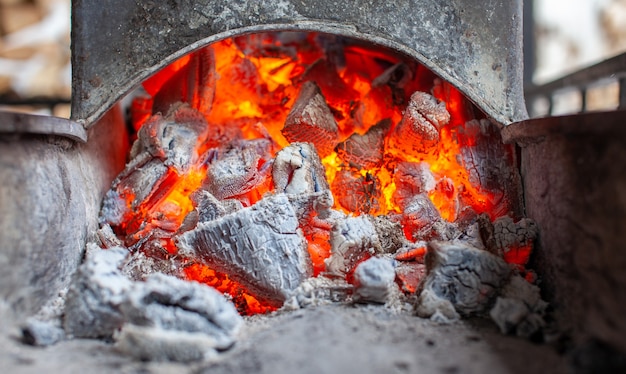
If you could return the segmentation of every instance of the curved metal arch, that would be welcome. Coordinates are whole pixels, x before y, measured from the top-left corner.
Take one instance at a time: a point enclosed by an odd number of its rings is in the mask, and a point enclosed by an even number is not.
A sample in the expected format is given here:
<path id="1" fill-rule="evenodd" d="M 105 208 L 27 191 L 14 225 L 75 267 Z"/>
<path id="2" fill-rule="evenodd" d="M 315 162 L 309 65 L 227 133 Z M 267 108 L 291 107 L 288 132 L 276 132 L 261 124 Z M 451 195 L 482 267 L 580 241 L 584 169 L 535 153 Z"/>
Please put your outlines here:
<path id="1" fill-rule="evenodd" d="M 199 1 L 171 0 L 165 5 L 147 1 L 111 0 L 73 0 L 72 48 L 73 76 L 72 118 L 88 128 L 116 102 L 153 73 L 185 54 L 219 40 L 248 33 L 266 31 L 313 31 L 329 33 L 365 40 L 393 49 L 412 57 L 455 86 L 491 117 L 504 125 L 527 118 L 522 89 L 521 42 L 521 1 L 490 0 L 478 7 L 471 2 L 451 1 L 444 4 L 436 0 L 402 0 L 391 4 L 370 0 L 359 0 L 350 4 L 324 0 L 261 0 L 209 0 Z"/>

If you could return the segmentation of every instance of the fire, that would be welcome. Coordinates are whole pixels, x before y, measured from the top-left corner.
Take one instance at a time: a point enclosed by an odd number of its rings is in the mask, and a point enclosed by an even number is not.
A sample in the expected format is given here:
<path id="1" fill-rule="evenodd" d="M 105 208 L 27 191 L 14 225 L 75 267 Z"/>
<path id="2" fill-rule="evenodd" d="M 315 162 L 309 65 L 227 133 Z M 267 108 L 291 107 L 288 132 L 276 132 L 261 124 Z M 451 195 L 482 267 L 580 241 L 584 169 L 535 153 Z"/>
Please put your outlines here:
<path id="1" fill-rule="evenodd" d="M 424 192 L 443 219 L 454 223 L 463 208 L 492 216 L 509 210 L 508 202 L 472 181 L 472 176 L 459 159 L 463 146 L 472 146 L 472 137 L 460 137 L 466 122 L 483 116 L 460 92 L 423 67 L 388 50 L 356 43 L 326 50 L 327 39 L 316 34 L 298 34 L 282 39 L 280 33 L 252 35 L 224 40 L 181 58 L 143 83 L 147 96 L 136 98 L 131 107 L 133 127 L 139 130 L 160 107 L 168 108 L 168 98 L 184 101 L 202 113 L 209 125 L 207 139 L 199 145 L 191 166 L 184 174 L 171 167 L 159 184 L 160 191 L 150 196 L 138 206 L 133 206 L 134 196 L 131 191 L 120 191 L 129 208 L 123 223 L 114 228 L 119 236 L 126 238 L 126 245 L 141 247 L 142 239 L 154 234 L 155 228 L 165 232 L 159 242 L 169 256 L 176 256 L 176 248 L 172 242 L 172 234 L 182 229 L 196 207 L 192 194 L 207 183 L 207 159 L 219 145 L 240 140 L 267 140 L 271 145 L 267 155 L 260 157 L 257 164 L 259 170 L 267 167 L 277 152 L 290 143 L 282 130 L 304 82 L 315 82 L 336 122 L 338 146 L 321 160 L 334 197 L 334 208 L 349 214 L 402 215 L 401 192 L 396 173 L 401 163 L 427 164 L 433 183 Z M 428 93 L 444 103 L 450 119 L 438 132 L 438 143 L 414 150 L 397 146 L 399 140 L 393 137 L 401 123 L 411 96 L 416 91 Z M 208 284 L 231 296 L 241 310 L 247 314 L 260 313 L 274 310 L 256 300 L 243 286 L 206 266 L 189 259 L 184 271 L 185 278 Z M 315 275 L 324 273 L 324 260 L 330 256 L 329 228 L 303 226 Z M 251 206 L 274 188 L 270 175 L 246 192 L 232 197 L 244 206 Z M 355 156 L 340 147 L 350 141 L 361 142 L 366 137 L 376 147 L 364 146 L 365 156 Z M 422 247 L 404 257 L 411 258 L 423 254 Z M 408 239 L 413 240 L 409 229 L 405 227 Z M 521 255 L 514 262 L 524 262 Z"/>

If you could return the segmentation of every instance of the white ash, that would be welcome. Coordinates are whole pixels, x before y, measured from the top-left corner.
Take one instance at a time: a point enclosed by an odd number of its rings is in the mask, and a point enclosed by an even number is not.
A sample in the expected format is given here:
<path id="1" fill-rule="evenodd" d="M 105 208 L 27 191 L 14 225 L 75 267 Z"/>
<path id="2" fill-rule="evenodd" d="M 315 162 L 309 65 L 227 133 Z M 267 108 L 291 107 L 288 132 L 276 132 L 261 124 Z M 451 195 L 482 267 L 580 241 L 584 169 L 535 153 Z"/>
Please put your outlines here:
<path id="1" fill-rule="evenodd" d="M 373 257 L 359 264 L 356 268 L 354 273 L 355 285 L 355 291 L 354 300 L 360 302 L 369 302 L 385 304 L 389 301 L 394 288 L 398 288 L 395 283 L 395 274 L 394 267 L 390 259 L 384 258 Z"/>
<path id="2" fill-rule="evenodd" d="M 514 275 L 511 279 L 502 289 L 501 292 L 489 314 L 492 319 L 498 326 L 502 333 L 508 333 L 527 338 L 542 330 L 546 324 L 543 318 L 548 304 L 541 299 L 539 287 L 531 284 L 518 275 Z"/>
<path id="3" fill-rule="evenodd" d="M 121 267 L 122 274 L 133 281 L 144 281 L 150 274 L 160 273 L 174 276 L 178 276 L 182 273 L 180 264 L 179 264 L 171 259 L 164 259 L 148 256 L 142 251 L 136 251 L 129 254 Z"/>
<path id="4" fill-rule="evenodd" d="M 450 300 L 444 298 L 439 296 L 431 289 L 425 289 L 421 291 L 416 309 L 417 315 L 423 318 L 428 318 L 436 322 L 444 324 L 459 320 L 461 317 Z"/>
<path id="5" fill-rule="evenodd" d="M 116 236 L 111 227 L 108 223 L 103 225 L 96 231 L 97 238 L 101 247 L 104 248 L 110 248 L 119 246 L 123 246 L 122 241 Z"/>
<path id="6" fill-rule="evenodd" d="M 279 307 L 300 283 L 311 275 L 312 270 L 307 248 L 307 242 L 298 226 L 298 218 L 285 193 L 267 196 L 251 207 L 243 209 L 210 222 L 199 223 L 195 229 L 184 233 L 177 238 L 177 246 L 181 255 L 199 259 L 216 270 L 225 273 L 251 290 L 257 297 Z"/>
<path id="7" fill-rule="evenodd" d="M 429 305 L 436 297 L 450 302 L 459 314 L 466 315 L 487 311 L 495 298 L 500 287 L 504 285 L 510 276 L 511 270 L 504 260 L 486 251 L 475 248 L 463 243 L 447 242 L 429 242 L 426 258 L 428 273 L 420 296 L 418 312 L 422 315 L 426 315 L 430 312 L 434 312 L 439 307 Z"/>
<path id="8" fill-rule="evenodd" d="M 331 256 L 325 260 L 326 268 L 329 275 L 343 277 L 363 258 L 382 252 L 382 247 L 373 224 L 365 215 L 354 217 L 349 217 L 338 221 L 334 224 L 330 234 Z"/>
<path id="9" fill-rule="evenodd" d="M 276 155 L 273 166 L 272 175 L 276 191 L 294 195 L 298 194 L 319 192 L 329 190 L 330 188 L 326 179 L 325 171 L 315 147 L 308 143 L 295 142 L 279 151 Z"/>
<path id="10" fill-rule="evenodd" d="M 128 253 L 124 248 L 118 247 L 102 250 L 94 244 L 89 244 L 84 262 L 77 271 L 71 284 L 67 295 L 63 325 L 65 330 L 68 335 L 81 338 L 110 338 L 115 330 L 122 326 L 124 317 L 119 307 L 132 287 L 132 282 L 121 273 L 120 269 Z"/>
<path id="11" fill-rule="evenodd" d="M 381 249 L 383 253 L 395 253 L 402 248 L 410 244 L 411 242 L 407 240 L 402 230 L 402 227 L 400 223 L 391 221 L 387 216 L 379 215 L 381 216 L 368 216 L 373 226 L 380 244 Z"/>
<path id="12" fill-rule="evenodd" d="M 37 346 L 48 346 L 56 343 L 64 339 L 65 339 L 65 332 L 58 321 L 44 321 L 34 318 L 28 318 L 21 327 L 22 341 L 27 344 Z"/>
<path id="13" fill-rule="evenodd" d="M 283 306 L 281 310 L 294 310 L 328 304 L 338 302 L 347 302 L 353 292 L 354 287 L 346 282 L 344 278 L 334 278 L 332 279 L 321 276 L 313 278 L 310 278 L 302 282 L 298 288 L 293 293 Z"/>
<path id="14" fill-rule="evenodd" d="M 215 342 L 213 338 L 201 333 L 193 333 L 170 330 L 154 327 L 139 326 L 131 324 L 126 324 L 115 336 L 115 346 L 118 351 L 122 353 L 143 361 L 170 361 L 181 362 L 204 361 L 208 360 L 216 355 Z"/>
<path id="15" fill-rule="evenodd" d="M 234 343 L 234 337 L 243 322 L 233 305 L 229 302 L 216 290 L 200 283 L 184 281 L 177 278 L 157 273 L 148 277 L 145 282 L 137 282 L 127 294 L 120 306 L 126 324 L 161 328 L 165 330 L 196 333 L 201 333 L 214 339 L 213 347 L 219 349 L 226 349 Z"/>

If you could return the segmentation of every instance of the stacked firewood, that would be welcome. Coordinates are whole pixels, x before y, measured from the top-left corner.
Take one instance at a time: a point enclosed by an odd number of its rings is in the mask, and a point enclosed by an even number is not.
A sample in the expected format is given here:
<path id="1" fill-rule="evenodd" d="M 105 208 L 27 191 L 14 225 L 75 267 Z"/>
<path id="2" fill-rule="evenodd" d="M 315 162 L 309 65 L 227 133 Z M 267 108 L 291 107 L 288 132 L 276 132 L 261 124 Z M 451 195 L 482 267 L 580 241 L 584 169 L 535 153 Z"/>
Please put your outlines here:
<path id="1" fill-rule="evenodd" d="M 9 103 L 27 111 L 39 109 L 33 106 L 25 106 L 24 103 L 35 103 L 39 101 L 60 102 L 67 101 L 71 94 L 70 39 L 70 0 L 0 0 L 0 105 Z M 63 116 L 69 114 L 64 106 L 56 106 L 52 114 Z"/>

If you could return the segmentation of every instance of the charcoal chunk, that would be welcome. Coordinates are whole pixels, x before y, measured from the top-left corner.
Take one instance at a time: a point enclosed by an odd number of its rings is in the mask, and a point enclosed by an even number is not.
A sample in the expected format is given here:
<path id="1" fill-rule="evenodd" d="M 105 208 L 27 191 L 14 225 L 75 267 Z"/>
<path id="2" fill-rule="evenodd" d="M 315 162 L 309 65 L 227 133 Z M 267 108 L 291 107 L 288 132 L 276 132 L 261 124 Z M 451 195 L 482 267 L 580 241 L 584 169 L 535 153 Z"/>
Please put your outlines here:
<path id="1" fill-rule="evenodd" d="M 371 128 L 363 135 L 356 133 L 352 135 L 347 139 L 336 147 L 337 154 L 342 161 L 358 169 L 370 169 L 379 167 L 383 164 L 384 146 L 384 142 L 385 136 L 391 125 L 391 120 L 384 120 Z"/>
<path id="2" fill-rule="evenodd" d="M 283 192 L 293 195 L 328 191 L 330 188 L 325 175 L 325 171 L 317 152 L 311 144 L 307 143 L 293 143 L 278 152 L 274 161 L 272 173 L 275 189 L 279 192 Z"/>
<path id="3" fill-rule="evenodd" d="M 288 115 L 282 132 L 286 139 L 291 142 L 309 142 L 313 144 L 322 158 L 330 154 L 338 143 L 338 127 L 334 117 L 327 103 L 318 86 L 313 82 L 308 81 L 303 84 L 297 99 Z"/>
<path id="4" fill-rule="evenodd" d="M 417 91 L 411 97 L 409 103 L 401 121 L 394 130 L 391 141 L 392 145 L 399 150 L 411 154 L 428 152 L 438 144 L 440 136 L 439 132 L 450 120 L 450 115 L 445 106 L 445 103 L 426 93 Z"/>
<path id="5" fill-rule="evenodd" d="M 509 278 L 511 271 L 510 267 L 500 258 L 486 251 L 477 249 L 459 242 L 429 242 L 426 260 L 428 273 L 424 286 L 426 293 L 422 292 L 418 313 L 430 317 L 440 307 L 431 305 L 438 303 L 444 305 L 449 302 L 459 314 L 466 315 L 487 311 L 496 296 L 499 288 L 505 284 Z"/>
<path id="6" fill-rule="evenodd" d="M 342 220 L 337 221 L 333 227 L 330 235 L 331 249 L 331 256 L 325 260 L 327 272 L 331 275 L 343 277 L 349 272 L 362 260 L 378 253 L 382 252 L 382 247 L 373 224 L 365 215 L 354 217 L 348 217 Z"/>
<path id="7" fill-rule="evenodd" d="M 395 286 L 394 280 L 395 276 L 394 268 L 390 260 L 381 258 L 374 257 L 360 263 L 356 268 L 354 273 L 355 285 L 355 300 L 361 301 L 385 304 L 388 300 Z"/>
<path id="8" fill-rule="evenodd" d="M 343 170 L 337 172 L 333 181 L 332 188 L 336 193 L 337 202 L 346 210 L 357 214 L 375 214 L 381 211 L 381 203 L 383 203 L 382 194 L 380 190 L 380 182 L 375 175 L 368 173 L 364 176 L 354 169 Z"/>
<path id="9" fill-rule="evenodd" d="M 305 279 L 311 275 L 312 271 L 305 238 L 298 226 L 298 218 L 285 193 L 268 196 L 251 206 L 209 222 L 199 223 L 196 229 L 186 232 L 178 237 L 177 246 L 181 255 L 199 259 L 214 269 L 226 274 L 246 287 L 256 297 L 271 305 L 280 306 L 294 289 Z"/>
<path id="10" fill-rule="evenodd" d="M 125 319 L 119 307 L 132 287 L 132 282 L 121 273 L 120 269 L 128 253 L 124 248 L 119 247 L 103 250 L 94 245 L 90 245 L 85 262 L 80 266 L 70 286 L 67 296 L 63 325 L 67 334 L 79 338 L 110 338 L 115 330 L 122 326 Z"/>

